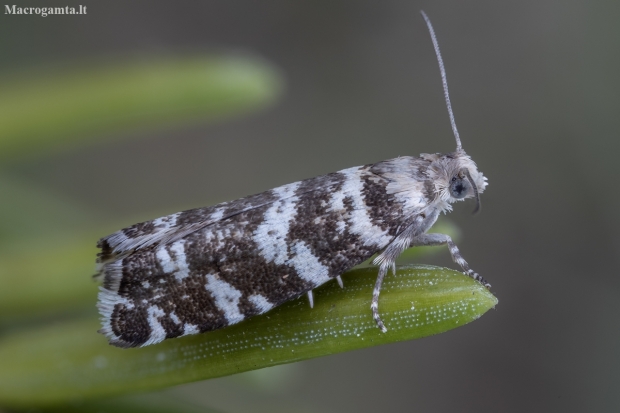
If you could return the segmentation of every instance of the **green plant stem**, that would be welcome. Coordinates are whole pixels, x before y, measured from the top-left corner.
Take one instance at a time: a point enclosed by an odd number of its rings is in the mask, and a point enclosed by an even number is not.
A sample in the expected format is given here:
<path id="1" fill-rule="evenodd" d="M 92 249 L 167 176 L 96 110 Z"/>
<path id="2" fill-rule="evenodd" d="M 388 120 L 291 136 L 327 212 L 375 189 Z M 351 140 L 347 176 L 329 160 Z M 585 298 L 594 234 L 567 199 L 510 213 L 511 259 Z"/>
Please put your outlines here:
<path id="1" fill-rule="evenodd" d="M 340 289 L 334 281 L 315 291 L 315 309 L 310 309 L 305 297 L 290 302 L 268 313 L 227 328 L 204 334 L 169 340 L 157 345 L 125 350 L 109 346 L 104 337 L 96 333 L 98 320 L 72 321 L 9 335 L 0 340 L 0 404 L 12 406 L 35 406 L 64 403 L 74 399 L 85 399 L 144 391 L 337 353 L 437 334 L 463 325 L 478 318 L 497 303 L 497 299 L 480 284 L 454 270 L 424 266 L 399 267 L 396 275 L 386 276 L 381 295 L 379 310 L 389 331 L 382 334 L 373 321 L 369 306 L 377 270 L 373 268 L 355 270 L 343 275 L 345 289 Z"/>

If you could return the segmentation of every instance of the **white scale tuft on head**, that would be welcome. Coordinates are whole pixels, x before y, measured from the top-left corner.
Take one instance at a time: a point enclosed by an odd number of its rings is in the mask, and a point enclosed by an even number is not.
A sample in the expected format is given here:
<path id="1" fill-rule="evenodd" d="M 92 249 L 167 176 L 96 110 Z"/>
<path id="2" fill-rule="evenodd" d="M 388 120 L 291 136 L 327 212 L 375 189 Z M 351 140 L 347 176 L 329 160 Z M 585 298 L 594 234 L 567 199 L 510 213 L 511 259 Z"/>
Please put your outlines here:
<path id="1" fill-rule="evenodd" d="M 463 171 L 467 171 L 471 177 L 478 193 L 483 193 L 487 185 L 487 178 L 480 172 L 479 172 L 475 163 L 468 155 L 463 152 L 446 155 L 434 154 L 422 154 L 424 158 L 432 161 L 428 170 L 429 177 L 433 184 L 437 196 L 436 201 L 441 205 L 438 205 L 442 211 L 447 212 L 452 210 L 450 203 L 459 201 L 476 196 L 473 190 L 469 190 L 462 198 L 454 198 L 451 192 L 450 188 L 453 178 L 458 176 Z"/>

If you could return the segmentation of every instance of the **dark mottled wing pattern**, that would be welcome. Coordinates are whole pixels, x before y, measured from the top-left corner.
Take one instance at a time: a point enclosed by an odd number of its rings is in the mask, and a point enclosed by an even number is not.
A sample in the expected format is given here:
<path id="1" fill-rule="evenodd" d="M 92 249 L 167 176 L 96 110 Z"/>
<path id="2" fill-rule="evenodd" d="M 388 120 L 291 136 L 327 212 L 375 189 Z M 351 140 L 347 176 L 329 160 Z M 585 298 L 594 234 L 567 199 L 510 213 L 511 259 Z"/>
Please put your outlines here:
<path id="1" fill-rule="evenodd" d="M 99 296 L 99 307 L 103 324 L 102 331 L 112 344 L 122 347 L 141 346 L 156 343 L 169 338 L 213 330 L 242 321 L 250 316 L 263 313 L 326 282 L 365 260 L 390 243 L 403 227 L 404 204 L 389 189 L 390 180 L 372 171 L 373 165 L 353 168 L 287 185 L 253 196 L 207 208 L 182 212 L 128 228 L 101 240 L 100 269 L 104 283 Z"/>
<path id="2" fill-rule="evenodd" d="M 270 190 L 262 193 L 243 198 L 235 201 L 222 203 L 214 206 L 194 209 L 173 214 L 131 226 L 102 239 L 98 242 L 98 246 L 101 250 L 96 261 L 100 264 L 119 259 L 137 250 L 142 249 L 158 244 L 164 244 L 176 241 L 193 232 L 215 223 L 229 218 L 242 212 L 273 202 L 275 198 Z"/>

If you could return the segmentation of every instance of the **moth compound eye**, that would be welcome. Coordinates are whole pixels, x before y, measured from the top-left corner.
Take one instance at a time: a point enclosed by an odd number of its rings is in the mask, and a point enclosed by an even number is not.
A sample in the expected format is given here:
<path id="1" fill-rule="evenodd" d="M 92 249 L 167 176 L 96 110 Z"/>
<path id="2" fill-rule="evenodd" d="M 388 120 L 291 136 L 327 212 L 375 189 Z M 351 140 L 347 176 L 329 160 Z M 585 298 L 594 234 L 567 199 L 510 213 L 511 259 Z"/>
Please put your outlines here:
<path id="1" fill-rule="evenodd" d="M 468 185 L 467 181 L 455 176 L 452 178 L 450 186 L 450 193 L 453 198 L 460 199 L 464 198 L 467 195 Z"/>

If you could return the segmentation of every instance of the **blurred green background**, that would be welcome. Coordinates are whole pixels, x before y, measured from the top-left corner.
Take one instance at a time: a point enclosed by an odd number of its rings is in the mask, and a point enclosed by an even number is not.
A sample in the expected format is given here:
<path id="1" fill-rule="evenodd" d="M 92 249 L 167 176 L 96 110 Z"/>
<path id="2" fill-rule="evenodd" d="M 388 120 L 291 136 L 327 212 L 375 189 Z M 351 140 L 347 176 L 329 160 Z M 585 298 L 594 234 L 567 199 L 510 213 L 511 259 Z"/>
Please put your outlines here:
<path id="1" fill-rule="evenodd" d="M 430 411 L 438 412 L 617 411 L 620 406 L 620 333 L 617 320 L 620 310 L 618 268 L 620 194 L 615 184 L 620 102 L 620 3 L 611 1 L 332 1 L 328 2 L 66 1 L 66 5 L 87 5 L 87 16 L 0 16 L 0 276 L 0 327 L 7 334 L 30 322 L 29 313 L 45 306 L 46 292 L 92 291 L 92 298 L 75 304 L 62 299 L 47 316 L 52 324 L 80 306 L 94 314 L 95 286 L 90 282 L 97 239 L 124 226 L 172 212 L 240 197 L 293 181 L 396 156 L 453 150 L 454 146 L 435 58 L 419 9 L 427 11 L 435 26 L 449 76 L 453 106 L 464 147 L 491 182 L 482 197 L 482 214 L 470 216 L 472 205 L 459 205 L 450 217 L 461 230 L 460 248 L 472 267 L 490 281 L 501 304 L 475 324 L 427 339 L 382 346 L 165 390 L 162 396 L 225 411 L 371 412 Z M 258 93 L 259 100 L 234 101 L 227 111 L 206 117 L 208 102 L 191 92 L 210 81 L 185 75 L 175 84 L 174 73 L 191 70 L 191 62 L 206 56 L 220 62 L 239 61 L 255 75 L 224 66 L 216 85 L 244 85 Z M 28 97 L 44 92 L 59 115 L 43 120 Z M 84 248 L 66 268 L 84 268 L 82 276 L 62 270 L 63 248 Z M 87 104 L 92 94 L 108 101 L 108 111 L 92 114 Z M 445 249 L 423 262 L 454 267 Z M 135 95 L 149 99 L 148 111 L 132 111 Z M 85 90 L 79 73 L 85 74 L 100 87 Z M 63 121 L 76 126 L 72 133 L 56 134 Z M 72 114 L 83 120 L 104 119 L 101 123 L 75 124 Z M 59 271 L 40 276 L 48 261 Z M 17 6 L 50 6 L 49 2 L 32 1 Z M 32 113 L 20 120 L 15 113 Z"/>

